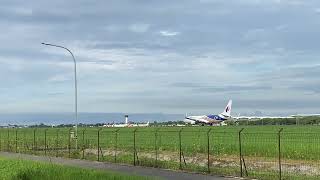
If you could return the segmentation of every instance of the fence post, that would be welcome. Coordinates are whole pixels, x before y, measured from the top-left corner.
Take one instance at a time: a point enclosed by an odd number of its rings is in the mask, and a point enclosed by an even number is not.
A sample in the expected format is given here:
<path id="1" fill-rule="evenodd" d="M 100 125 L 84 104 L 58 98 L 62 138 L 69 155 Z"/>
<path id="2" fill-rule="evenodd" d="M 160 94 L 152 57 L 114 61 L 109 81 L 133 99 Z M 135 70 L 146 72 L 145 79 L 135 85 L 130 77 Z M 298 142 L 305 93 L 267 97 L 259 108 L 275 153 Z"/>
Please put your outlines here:
<path id="1" fill-rule="evenodd" d="M 245 129 L 243 128 L 238 132 L 239 144 L 239 158 L 240 162 L 239 160 L 240 164 L 240 177 L 243 177 L 243 173 L 242 162 L 242 152 L 241 137 L 241 132 Z"/>
<path id="2" fill-rule="evenodd" d="M 7 150 L 9 153 L 9 145 L 10 147 L 9 142 L 10 144 L 9 139 L 9 129 L 8 127 L 7 134 Z"/>
<path id="3" fill-rule="evenodd" d="M 133 133 L 134 133 L 134 138 L 133 136 L 134 140 L 134 145 L 133 143 L 134 147 L 134 166 L 136 166 L 136 134 L 137 128 L 136 128 Z"/>
<path id="4" fill-rule="evenodd" d="M 17 154 L 18 150 L 18 129 L 16 129 L 15 132 L 15 151 Z"/>
<path id="5" fill-rule="evenodd" d="M 49 129 L 45 129 L 44 134 L 44 139 L 45 143 L 44 141 L 45 145 L 44 149 L 45 151 L 45 157 L 47 154 L 47 130 Z"/>
<path id="6" fill-rule="evenodd" d="M 2 151 L 2 129 L 0 132 L 0 151 Z"/>
<path id="7" fill-rule="evenodd" d="M 85 128 L 82 132 L 82 159 L 84 159 L 85 143 L 85 130 L 86 130 Z"/>
<path id="8" fill-rule="evenodd" d="M 279 165 L 278 163 L 279 167 L 279 180 L 283 179 L 282 178 L 281 163 L 281 133 L 283 129 L 282 127 L 278 132 L 278 161 Z"/>
<path id="9" fill-rule="evenodd" d="M 181 133 L 183 129 L 182 127 L 179 131 L 179 168 L 182 169 L 182 146 L 181 137 Z"/>
<path id="10" fill-rule="evenodd" d="M 72 128 L 70 128 L 68 132 L 68 156 L 70 159 L 71 155 L 71 132 Z"/>
<path id="11" fill-rule="evenodd" d="M 115 148 L 114 161 L 116 164 L 117 160 L 117 148 L 118 134 L 119 129 L 118 129 L 114 131 L 115 133 Z"/>
<path id="12" fill-rule="evenodd" d="M 212 129 L 210 128 L 207 132 L 207 169 L 209 174 L 210 172 L 210 133 Z"/>
<path id="13" fill-rule="evenodd" d="M 2 144 L 2 140 L 3 142 L 3 144 L 5 143 L 5 141 L 2 135 L 2 129 L 0 132 L 0 150 L 2 151 L 4 145 L 3 145 Z"/>
<path id="14" fill-rule="evenodd" d="M 155 157 L 156 155 L 155 163 L 155 167 L 158 167 L 158 142 L 157 144 L 158 134 L 159 128 L 157 128 L 155 132 Z"/>
<path id="15" fill-rule="evenodd" d="M 24 144 L 24 152 L 26 155 L 27 151 L 27 141 L 26 134 L 26 130 L 25 128 L 23 132 Z"/>
<path id="16" fill-rule="evenodd" d="M 97 159 L 99 162 L 100 160 L 100 150 L 99 152 L 100 144 L 100 133 L 101 129 L 102 128 L 98 129 L 97 136 L 97 152 L 98 150 L 97 155 L 98 156 Z"/>
<path id="17" fill-rule="evenodd" d="M 33 131 L 33 154 L 37 154 L 35 153 L 36 147 L 36 127 Z"/>
<path id="18" fill-rule="evenodd" d="M 56 145 L 55 150 L 56 148 L 56 157 L 58 157 L 58 147 L 59 149 L 58 145 L 59 135 L 59 130 L 61 129 L 57 129 L 56 134 Z"/>

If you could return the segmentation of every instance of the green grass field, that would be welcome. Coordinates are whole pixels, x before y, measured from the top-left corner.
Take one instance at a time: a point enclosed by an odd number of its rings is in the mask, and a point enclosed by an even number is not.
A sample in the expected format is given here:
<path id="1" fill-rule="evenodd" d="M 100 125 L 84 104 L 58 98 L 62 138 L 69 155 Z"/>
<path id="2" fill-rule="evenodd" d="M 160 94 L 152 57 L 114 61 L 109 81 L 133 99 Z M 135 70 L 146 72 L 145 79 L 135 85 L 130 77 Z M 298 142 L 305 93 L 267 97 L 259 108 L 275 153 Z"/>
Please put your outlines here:
<path id="1" fill-rule="evenodd" d="M 54 180 L 58 179 L 63 180 L 103 180 L 148 180 L 153 178 L 137 176 L 128 175 L 112 172 L 101 171 L 97 170 L 77 168 L 73 167 L 56 165 L 23 160 L 0 158 L 0 179 L 7 180 L 41 180 L 45 179 L 50 180 Z"/>
<path id="2" fill-rule="evenodd" d="M 278 131 L 282 128 L 284 129 L 280 134 L 280 152 L 282 167 L 282 171 L 284 175 L 303 175 L 304 179 L 309 177 L 311 179 L 320 175 L 320 171 L 318 162 L 320 159 L 320 127 L 316 126 L 250 126 L 246 127 L 232 126 L 227 126 L 223 127 L 163 127 L 157 128 L 153 127 L 143 128 L 102 128 L 99 132 L 99 128 L 80 128 L 78 132 L 78 151 L 75 147 L 75 139 L 70 138 L 68 129 L 63 128 L 59 129 L 54 128 L 46 129 L 5 129 L 0 129 L 0 148 L 1 150 L 42 155 L 61 156 L 75 158 L 81 158 L 93 160 L 98 160 L 98 152 L 100 161 L 105 161 L 121 163 L 125 163 L 174 169 L 180 168 L 191 171 L 208 172 L 208 141 L 209 143 L 209 163 L 211 173 L 240 176 L 240 155 L 239 132 L 243 127 L 244 129 L 241 134 L 242 165 L 250 177 L 257 177 L 271 179 L 278 176 L 279 166 L 278 167 L 279 149 L 279 136 Z M 180 161 L 180 147 L 181 149 L 181 164 Z M 70 143 L 70 154 L 69 151 L 69 141 Z"/>

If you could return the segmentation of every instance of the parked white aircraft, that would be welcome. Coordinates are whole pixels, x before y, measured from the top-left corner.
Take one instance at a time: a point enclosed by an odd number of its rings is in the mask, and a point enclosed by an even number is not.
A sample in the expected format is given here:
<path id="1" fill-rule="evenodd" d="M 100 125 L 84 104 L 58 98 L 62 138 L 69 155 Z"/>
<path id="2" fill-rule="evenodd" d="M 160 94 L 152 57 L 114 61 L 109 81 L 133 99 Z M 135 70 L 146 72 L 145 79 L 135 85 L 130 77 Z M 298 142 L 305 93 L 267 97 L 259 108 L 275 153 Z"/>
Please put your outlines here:
<path id="1" fill-rule="evenodd" d="M 148 127 L 149 125 L 149 120 L 146 124 L 140 123 L 131 123 L 128 121 L 128 117 L 130 116 L 126 115 L 125 116 L 125 123 L 115 124 L 114 123 L 110 125 L 104 125 L 104 127 Z"/>
<path id="2" fill-rule="evenodd" d="M 138 123 L 134 124 L 135 123 L 131 124 L 132 123 L 124 124 L 117 124 L 105 125 L 102 127 L 148 127 L 149 126 L 149 122 L 145 123 L 147 124 Z"/>
<path id="3" fill-rule="evenodd" d="M 224 121 L 232 118 L 231 115 L 232 100 L 229 100 L 229 101 L 226 107 L 223 112 L 218 115 L 210 115 L 192 116 L 186 116 L 184 120 L 185 123 L 192 124 L 206 124 L 211 125 L 221 123 L 225 124 L 222 122 Z"/>

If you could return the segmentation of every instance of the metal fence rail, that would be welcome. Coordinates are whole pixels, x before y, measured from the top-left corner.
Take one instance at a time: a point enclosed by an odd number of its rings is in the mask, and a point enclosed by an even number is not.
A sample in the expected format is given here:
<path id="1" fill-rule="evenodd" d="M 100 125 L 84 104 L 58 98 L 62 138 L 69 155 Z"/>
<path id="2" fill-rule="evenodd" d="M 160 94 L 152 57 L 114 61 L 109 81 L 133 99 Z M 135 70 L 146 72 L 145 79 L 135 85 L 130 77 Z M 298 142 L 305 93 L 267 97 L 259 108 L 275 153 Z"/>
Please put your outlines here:
<path id="1" fill-rule="evenodd" d="M 79 130 L 78 137 L 79 146 L 77 150 L 75 144 L 76 140 L 72 129 L 64 128 L 36 129 L 24 128 L 22 129 L 0 129 L 0 150 L 3 151 L 70 158 L 74 158 L 145 166 L 185 170 L 223 175 L 228 175 L 264 179 L 316 179 L 320 178 L 320 133 L 310 133 L 306 132 L 296 133 L 284 132 L 283 129 L 278 129 L 273 132 L 246 132 L 245 129 L 241 129 L 230 131 L 217 131 L 213 128 L 199 129 L 197 131 L 186 128 L 176 129 L 171 130 L 156 128 L 149 130 L 147 128 L 133 129 L 97 129 L 91 128 Z"/>

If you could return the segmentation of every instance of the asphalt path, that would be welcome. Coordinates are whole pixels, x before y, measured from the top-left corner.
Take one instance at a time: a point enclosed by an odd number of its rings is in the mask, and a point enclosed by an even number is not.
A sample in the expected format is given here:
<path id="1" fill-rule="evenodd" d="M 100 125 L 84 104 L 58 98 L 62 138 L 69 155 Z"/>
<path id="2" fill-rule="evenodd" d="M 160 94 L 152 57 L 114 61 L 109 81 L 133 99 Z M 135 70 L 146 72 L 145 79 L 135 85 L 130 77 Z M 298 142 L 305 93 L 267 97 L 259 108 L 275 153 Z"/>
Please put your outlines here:
<path id="1" fill-rule="evenodd" d="M 9 158 L 29 160 L 43 162 L 50 162 L 56 164 L 87 168 L 104 170 L 108 170 L 122 173 L 131 174 L 142 176 L 148 176 L 157 177 L 161 179 L 170 180 L 235 180 L 240 178 L 230 177 L 212 176 L 208 175 L 192 173 L 180 171 L 176 171 L 147 167 L 135 166 L 127 165 L 123 165 L 111 163 L 93 161 L 74 159 L 68 159 L 56 157 L 37 156 L 33 155 L 2 152 L 0 152 L 0 156 Z"/>

